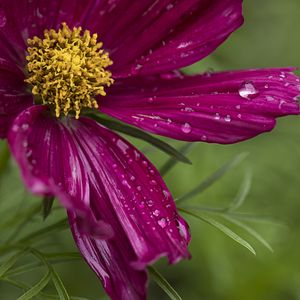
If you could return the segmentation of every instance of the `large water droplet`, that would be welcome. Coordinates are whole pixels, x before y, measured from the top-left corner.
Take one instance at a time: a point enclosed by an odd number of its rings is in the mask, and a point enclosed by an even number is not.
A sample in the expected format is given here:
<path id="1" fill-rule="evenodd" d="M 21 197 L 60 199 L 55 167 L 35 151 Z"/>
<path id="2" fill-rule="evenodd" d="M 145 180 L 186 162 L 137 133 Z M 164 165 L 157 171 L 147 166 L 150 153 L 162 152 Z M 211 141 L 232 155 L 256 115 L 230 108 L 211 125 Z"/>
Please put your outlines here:
<path id="1" fill-rule="evenodd" d="M 255 87 L 253 83 L 250 81 L 246 81 L 248 82 L 244 82 L 239 90 L 239 94 L 242 98 L 249 99 L 256 98 L 254 97 L 258 96 L 259 92 Z"/>
<path id="2" fill-rule="evenodd" d="M 190 124 L 188 123 L 184 123 L 181 127 L 182 132 L 183 132 L 187 134 L 191 132 L 192 130 L 192 128 Z"/>

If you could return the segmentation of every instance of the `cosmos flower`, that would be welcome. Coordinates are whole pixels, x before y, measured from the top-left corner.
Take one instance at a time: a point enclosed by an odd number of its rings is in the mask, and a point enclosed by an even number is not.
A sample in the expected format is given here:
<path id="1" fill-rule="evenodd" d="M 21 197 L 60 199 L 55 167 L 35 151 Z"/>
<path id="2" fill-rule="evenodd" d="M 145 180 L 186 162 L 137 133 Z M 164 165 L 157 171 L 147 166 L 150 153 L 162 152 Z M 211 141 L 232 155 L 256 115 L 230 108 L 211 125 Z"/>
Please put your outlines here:
<path id="1" fill-rule="evenodd" d="M 178 214 L 171 195 L 157 170 L 143 154 L 122 138 L 86 115 L 87 109 L 93 109 L 155 134 L 186 141 L 202 141 L 225 144 L 246 140 L 274 128 L 277 117 L 300 113 L 297 98 L 300 91 L 300 79 L 293 74 L 293 68 L 235 71 L 186 76 L 177 70 L 203 58 L 212 52 L 235 30 L 242 24 L 242 0 L 160 0 L 156 1 L 144 0 L 71 0 L 0 0 L 0 138 L 7 138 L 11 150 L 20 168 L 24 182 L 32 193 L 47 196 L 56 196 L 67 209 L 71 228 L 76 243 L 84 258 L 101 280 L 108 295 L 114 300 L 146 300 L 147 273 L 146 267 L 162 256 L 167 256 L 171 264 L 189 256 L 187 248 L 190 238 L 187 224 Z"/>

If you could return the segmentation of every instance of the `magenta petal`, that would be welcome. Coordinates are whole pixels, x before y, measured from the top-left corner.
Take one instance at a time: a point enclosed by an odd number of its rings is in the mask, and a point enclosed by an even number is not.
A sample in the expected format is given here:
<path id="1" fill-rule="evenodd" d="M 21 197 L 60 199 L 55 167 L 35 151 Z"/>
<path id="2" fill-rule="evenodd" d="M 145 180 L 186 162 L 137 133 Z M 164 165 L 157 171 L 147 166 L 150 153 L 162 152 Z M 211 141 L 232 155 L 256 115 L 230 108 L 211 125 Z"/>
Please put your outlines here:
<path id="1" fill-rule="evenodd" d="M 24 86 L 24 75 L 22 71 L 14 64 L 8 60 L 0 57 L 0 138 L 6 138 L 10 125 L 17 114 L 26 108 L 33 104 L 33 97 L 25 91 Z"/>
<path id="2" fill-rule="evenodd" d="M 90 222 L 83 222 L 82 231 L 105 238 L 111 237 L 113 234 L 112 228 L 101 220 L 97 221 L 90 212 L 90 198 L 87 174 L 80 159 L 79 153 L 72 137 L 67 129 L 56 118 L 52 117 L 45 106 L 32 106 L 21 113 L 14 121 L 9 132 L 8 141 L 13 154 L 20 167 L 22 176 L 25 183 L 28 188 L 32 193 L 40 195 L 55 195 L 67 209 L 76 211 L 80 218 Z"/>
<path id="3" fill-rule="evenodd" d="M 92 202 L 93 212 L 109 223 L 112 218 L 104 215 L 113 209 L 136 253 L 138 259 L 133 263 L 137 268 L 141 268 L 163 255 L 167 255 L 171 264 L 183 257 L 188 257 L 187 246 L 189 235 L 186 223 L 178 214 L 173 200 L 166 186 L 155 167 L 139 152 L 131 145 L 114 133 L 102 127 L 92 120 L 81 118 L 80 120 L 69 125 L 80 146 L 86 158 L 84 161 L 86 170 L 90 170 L 89 177 L 91 193 L 98 195 L 97 203 Z M 109 201 L 111 208 L 106 206 Z"/>
<path id="4" fill-rule="evenodd" d="M 9 134 L 9 143 L 13 154 L 20 166 L 25 183 L 32 192 L 40 194 L 55 194 L 69 211 L 73 233 L 80 249 L 88 262 L 101 279 L 108 293 L 115 299 L 130 299 L 131 294 L 137 299 L 145 299 L 145 288 L 146 276 L 144 270 L 146 266 L 162 256 L 167 256 L 171 264 L 189 256 L 187 248 L 190 237 L 187 224 L 178 214 L 171 195 L 155 167 L 139 152 L 130 144 L 114 133 L 101 126 L 94 121 L 83 117 L 78 120 L 71 118 L 55 119 L 44 106 L 34 106 L 21 113 L 14 122 Z M 127 293 L 125 288 L 117 288 L 129 284 Z M 107 243 L 99 240 L 110 237 Z M 112 254 L 115 261 L 110 261 Z M 132 282 L 128 283 L 129 277 Z"/>
<path id="5" fill-rule="evenodd" d="M 112 238 L 108 240 L 104 240 L 96 239 L 87 234 L 83 234 L 82 231 L 78 230 L 78 221 L 74 213 L 69 212 L 69 220 L 74 239 L 83 257 L 92 269 L 100 279 L 105 290 L 112 300 L 142 300 L 146 299 L 147 274 L 145 270 L 137 270 L 130 265 L 130 262 L 136 259 L 135 254 L 126 236 L 118 223 L 114 230 L 118 233 Z"/>
<path id="6" fill-rule="evenodd" d="M 112 67 L 114 77 L 121 77 L 138 74 L 153 74 L 176 69 L 189 65 L 208 55 L 242 24 L 243 20 L 242 13 L 242 0 L 217 0 L 213 1 L 203 0 L 189 0 L 173 1 L 169 0 L 153 1 L 137 1 L 133 5 L 131 0 L 113 1 L 107 1 L 103 6 L 104 15 L 98 19 L 97 27 L 105 46 L 109 49 L 112 59 L 115 63 Z M 91 18 L 96 21 L 98 12 L 94 11 Z M 126 15 L 123 14 L 126 9 Z"/>
<path id="7" fill-rule="evenodd" d="M 299 106 L 296 98 L 300 93 L 300 79 L 292 73 L 293 69 L 288 68 L 284 69 L 271 69 L 236 71 L 192 76 L 184 76 L 180 74 L 170 74 L 159 77 L 151 77 L 120 80 L 111 88 L 109 96 L 100 102 L 100 110 L 105 113 L 128 123 L 154 133 L 181 140 L 214 142 L 223 144 L 232 143 L 251 138 L 261 133 L 272 130 L 275 125 L 276 118 L 288 115 L 299 114 Z"/>

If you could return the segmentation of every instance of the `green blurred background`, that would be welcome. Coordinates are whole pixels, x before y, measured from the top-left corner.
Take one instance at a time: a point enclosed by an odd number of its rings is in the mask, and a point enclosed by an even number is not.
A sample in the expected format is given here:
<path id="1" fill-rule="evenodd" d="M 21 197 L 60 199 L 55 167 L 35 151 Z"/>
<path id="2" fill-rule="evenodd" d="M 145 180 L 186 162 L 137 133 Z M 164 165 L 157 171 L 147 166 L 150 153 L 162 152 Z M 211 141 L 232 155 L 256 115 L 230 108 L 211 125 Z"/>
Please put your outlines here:
<path id="1" fill-rule="evenodd" d="M 253 177 L 251 189 L 246 202 L 240 210 L 257 215 L 270 215 L 282 220 L 288 227 L 267 223 L 252 224 L 274 248 L 274 253 L 270 253 L 243 232 L 236 230 L 256 246 L 257 256 L 253 255 L 248 251 L 212 227 L 196 219 L 187 218 L 191 227 L 192 237 L 190 248 L 193 260 L 180 262 L 177 266 L 168 266 L 165 260 L 158 263 L 157 268 L 170 282 L 185 300 L 300 300 L 300 203 L 299 199 L 300 189 L 300 118 L 290 117 L 278 121 L 278 125 L 272 133 L 262 135 L 252 140 L 229 146 L 224 146 L 201 143 L 195 145 L 189 155 L 193 166 L 178 164 L 165 178 L 170 189 L 175 197 L 182 195 L 196 185 L 224 163 L 241 152 L 249 152 L 247 159 L 204 193 L 193 198 L 190 202 L 213 207 L 223 207 L 230 203 L 239 187 L 246 169 L 251 169 Z M 202 72 L 209 69 L 219 70 L 264 67 L 293 66 L 300 67 L 300 0 L 249 0 L 244 2 L 245 25 L 232 35 L 218 50 L 206 59 L 187 69 L 188 72 Z M 73 262 L 56 267 L 70 294 L 94 300 L 106 298 L 96 277 L 83 262 Z M 16 167 L 11 163 L 0 183 L 0 210 L 8 212 L 14 210 L 11 199 L 24 195 L 23 187 L 18 178 Z M 75 251 L 69 231 L 49 237 L 50 249 Z M 7 300 L 17 299 L 21 292 L 4 283 L 0 283 L 0 299 Z M 149 300 L 169 299 L 151 280 Z M 147 154 L 158 167 L 167 160 L 167 156 L 157 151 L 151 151 Z M 41 271 L 27 274 L 23 279 L 33 283 L 40 278 Z M 35 219 L 34 227 L 43 226 L 41 219 Z M 143 148 L 144 144 L 132 139 L 131 141 Z M 33 203 L 36 199 L 26 196 L 28 202 Z M 178 148 L 182 143 L 172 142 Z M 51 222 L 52 214 L 47 221 Z"/>

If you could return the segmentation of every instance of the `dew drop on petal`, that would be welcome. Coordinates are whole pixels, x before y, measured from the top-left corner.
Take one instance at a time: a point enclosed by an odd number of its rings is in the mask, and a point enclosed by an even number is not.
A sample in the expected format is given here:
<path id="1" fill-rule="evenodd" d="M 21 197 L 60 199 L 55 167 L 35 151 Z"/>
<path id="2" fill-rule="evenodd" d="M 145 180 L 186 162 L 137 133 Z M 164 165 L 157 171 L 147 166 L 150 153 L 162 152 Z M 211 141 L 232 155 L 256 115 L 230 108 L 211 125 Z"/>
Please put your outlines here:
<path id="1" fill-rule="evenodd" d="M 150 185 L 154 186 L 158 184 L 157 183 L 155 180 L 151 180 L 150 183 Z"/>
<path id="2" fill-rule="evenodd" d="M 214 118 L 217 120 L 220 120 L 220 114 L 218 113 L 216 113 Z"/>
<path id="3" fill-rule="evenodd" d="M 149 97 L 147 100 L 148 103 L 152 103 L 154 100 L 154 98 L 153 97 Z"/>
<path id="4" fill-rule="evenodd" d="M 230 115 L 226 115 L 224 119 L 226 122 L 231 122 L 231 116 Z"/>
<path id="5" fill-rule="evenodd" d="M 239 90 L 239 94 L 242 98 L 249 99 L 255 98 L 255 97 L 259 95 L 259 91 L 255 88 L 254 84 L 250 81 L 245 81 L 247 82 L 244 82 Z"/>
<path id="6" fill-rule="evenodd" d="M 159 216 L 160 212 L 159 210 L 154 210 L 153 215 L 157 217 Z"/>
<path id="7" fill-rule="evenodd" d="M 12 130 L 14 132 L 18 132 L 19 130 L 19 126 L 17 125 L 13 125 Z"/>
<path id="8" fill-rule="evenodd" d="M 192 128 L 190 124 L 188 123 L 184 123 L 181 127 L 182 132 L 187 134 L 191 132 L 192 130 Z"/>
<path id="9" fill-rule="evenodd" d="M 272 96 L 268 95 L 266 97 L 267 101 L 273 101 L 276 99 Z"/>
<path id="10" fill-rule="evenodd" d="M 165 199 L 168 200 L 170 196 L 170 193 L 166 190 L 164 190 L 162 191 Z"/>
<path id="11" fill-rule="evenodd" d="M 298 95 L 294 97 L 293 100 L 297 102 L 298 101 L 300 100 L 300 95 Z"/>
<path id="12" fill-rule="evenodd" d="M 163 228 L 165 228 L 167 224 L 167 222 L 165 218 L 163 218 L 158 221 L 158 225 Z"/>
<path id="13" fill-rule="evenodd" d="M 194 110 L 190 107 L 185 107 L 184 110 L 186 112 L 193 112 Z"/>

